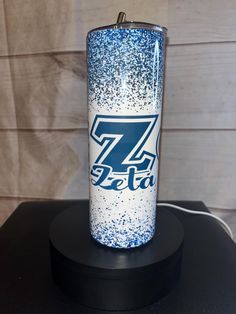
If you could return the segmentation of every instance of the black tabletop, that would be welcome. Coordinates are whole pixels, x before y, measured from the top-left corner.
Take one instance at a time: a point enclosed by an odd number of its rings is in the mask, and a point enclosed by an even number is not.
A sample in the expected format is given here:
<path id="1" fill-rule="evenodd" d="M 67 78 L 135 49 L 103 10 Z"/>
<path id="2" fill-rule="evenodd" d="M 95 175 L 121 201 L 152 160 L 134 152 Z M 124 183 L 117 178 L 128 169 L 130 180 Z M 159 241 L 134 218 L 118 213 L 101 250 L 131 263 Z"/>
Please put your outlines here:
<path id="1" fill-rule="evenodd" d="M 80 201 L 53 201 L 49 202 L 30 202 L 21 204 L 14 213 L 0 229 L 0 313 L 7 314 L 66 313 L 109 313 L 84 307 L 62 293 L 55 285 L 51 277 L 48 234 L 50 223 L 57 214 L 66 209 L 77 204 L 79 209 Z M 191 314 L 210 313 L 219 314 L 236 313 L 236 245 L 229 237 L 217 222 L 209 217 L 192 215 L 171 209 L 184 225 L 185 237 L 181 279 L 177 287 L 167 296 L 157 303 L 139 310 L 124 313 L 138 313 L 143 314 L 150 313 Z M 194 210 L 208 210 L 202 202 L 177 201 L 172 203 Z"/>

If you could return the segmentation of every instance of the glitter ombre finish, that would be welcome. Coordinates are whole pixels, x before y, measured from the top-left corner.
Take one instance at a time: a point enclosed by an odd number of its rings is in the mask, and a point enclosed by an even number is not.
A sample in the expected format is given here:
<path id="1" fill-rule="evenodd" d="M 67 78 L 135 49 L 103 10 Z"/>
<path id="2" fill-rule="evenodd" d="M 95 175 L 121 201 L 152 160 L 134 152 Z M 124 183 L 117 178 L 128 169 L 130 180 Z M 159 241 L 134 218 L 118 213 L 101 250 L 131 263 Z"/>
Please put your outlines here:
<path id="1" fill-rule="evenodd" d="M 139 246 L 146 243 L 153 237 L 155 230 L 156 205 L 158 176 L 159 145 L 164 71 L 166 29 L 152 24 L 133 22 L 125 22 L 96 29 L 89 32 L 87 39 L 89 130 L 90 180 L 90 228 L 93 238 L 102 244 L 116 248 L 129 248 Z"/>

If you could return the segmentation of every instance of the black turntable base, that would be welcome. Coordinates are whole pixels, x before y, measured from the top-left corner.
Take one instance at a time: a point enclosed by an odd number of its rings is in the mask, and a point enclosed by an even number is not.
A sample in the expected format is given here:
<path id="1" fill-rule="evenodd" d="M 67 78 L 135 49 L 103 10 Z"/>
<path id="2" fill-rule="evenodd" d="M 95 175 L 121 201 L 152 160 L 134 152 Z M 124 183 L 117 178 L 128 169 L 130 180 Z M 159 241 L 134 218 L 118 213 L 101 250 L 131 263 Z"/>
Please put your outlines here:
<path id="1" fill-rule="evenodd" d="M 74 297 L 80 303 L 95 308 L 107 310 L 129 310 L 139 308 L 157 301 L 168 293 L 175 285 L 180 277 L 182 252 L 184 236 L 182 225 L 176 217 L 167 210 L 162 208 L 157 210 L 157 227 L 156 232 L 152 240 L 145 245 L 137 248 L 129 249 L 119 249 L 109 248 L 98 243 L 91 237 L 89 230 L 89 215 L 88 202 L 82 202 L 78 205 L 74 206 L 67 209 L 58 215 L 51 224 L 50 233 L 51 263 L 53 277 L 57 285 L 67 294 Z"/>

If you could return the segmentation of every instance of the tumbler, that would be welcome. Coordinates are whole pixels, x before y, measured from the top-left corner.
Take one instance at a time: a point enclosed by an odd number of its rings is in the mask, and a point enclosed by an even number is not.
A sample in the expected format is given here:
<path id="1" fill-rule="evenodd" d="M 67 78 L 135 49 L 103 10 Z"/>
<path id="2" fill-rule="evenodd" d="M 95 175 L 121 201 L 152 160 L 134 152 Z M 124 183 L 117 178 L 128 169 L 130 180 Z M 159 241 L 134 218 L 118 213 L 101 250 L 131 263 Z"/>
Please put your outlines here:
<path id="1" fill-rule="evenodd" d="M 132 248 L 145 244 L 153 237 L 156 226 L 156 208 L 158 184 L 158 167 L 161 118 L 166 42 L 166 28 L 152 24 L 140 22 L 130 22 L 122 20 L 113 25 L 106 26 L 92 30 L 88 33 L 87 42 L 88 92 L 89 140 L 89 164 L 90 206 L 89 211 L 91 236 L 98 242 L 111 248 Z"/>

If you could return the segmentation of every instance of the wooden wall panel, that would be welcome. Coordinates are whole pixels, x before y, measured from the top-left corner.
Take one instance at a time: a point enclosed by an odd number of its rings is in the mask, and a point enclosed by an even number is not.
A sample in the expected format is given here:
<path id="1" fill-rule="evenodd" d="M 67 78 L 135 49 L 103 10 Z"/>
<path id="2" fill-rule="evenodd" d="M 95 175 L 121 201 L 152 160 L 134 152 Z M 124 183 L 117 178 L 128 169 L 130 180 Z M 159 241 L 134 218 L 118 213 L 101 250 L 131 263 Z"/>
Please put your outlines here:
<path id="1" fill-rule="evenodd" d="M 13 125 L 8 124 L 8 128 L 14 128 L 14 119 L 17 119 L 17 129 L 67 129 L 84 128 L 87 124 L 87 109 L 86 70 L 85 53 L 78 53 L 32 55 L 17 57 L 11 57 L 10 61 L 14 99 L 16 111 L 12 113 Z M 9 102 L 4 102 L 6 110 L 9 106 Z"/>
<path id="2" fill-rule="evenodd" d="M 5 58 L 0 58 L 0 69 L 1 73 L 0 78 L 0 130 L 3 129 L 15 128 L 17 127 L 16 118 L 16 114 L 14 97 L 12 81 L 11 72 L 9 61 L 9 59 Z"/>
<path id="3" fill-rule="evenodd" d="M 236 24 L 236 0 L 228 0 L 223 2 L 220 0 L 194 1 L 196 0 L 168 0 L 168 24 L 170 44 L 183 44 L 209 42 L 217 42 L 236 41 L 236 35 L 235 31 Z"/>
<path id="4" fill-rule="evenodd" d="M 235 108 L 236 90 L 236 43 L 213 44 L 206 45 L 174 46 L 168 48 L 165 92 L 165 100 L 163 126 L 169 129 L 183 128 L 204 129 L 229 129 L 236 128 L 236 112 Z"/>
<path id="5" fill-rule="evenodd" d="M 0 187 L 0 196 L 10 197 L 11 196 L 17 195 L 18 190 L 17 186 L 18 186 L 19 167 L 18 158 L 18 153 L 19 149 L 18 144 L 18 135 L 16 132 L 6 131 L 0 131 L 0 178 L 1 182 Z"/>
<path id="6" fill-rule="evenodd" d="M 78 37 L 78 20 L 80 17 L 80 13 L 77 9 L 77 17 L 74 11 L 75 0 L 11 0 L 7 0 L 5 3 L 5 12 L 9 50 L 9 54 L 21 54 L 52 51 L 73 50 L 77 47 Z"/>
<path id="7" fill-rule="evenodd" d="M 235 162 L 236 158 L 236 131 L 190 131 L 186 132 L 182 131 L 163 131 L 162 144 L 160 187 L 160 199 L 196 199 L 205 201 L 211 207 L 234 208 L 236 200 L 232 193 L 236 176 Z M 87 148 L 88 144 L 87 131 L 83 131 L 40 131 L 32 132 L 18 131 L 20 154 L 14 153 L 15 159 L 6 163 L 4 167 L 5 171 L 1 173 L 3 179 L 7 178 L 9 184 L 1 187 L 1 196 L 15 195 L 21 197 L 54 198 L 88 198 L 88 157 Z M 9 132 L 13 136 L 6 139 L 6 143 L 0 143 L 6 153 L 7 144 L 17 147 L 17 142 L 11 143 L 14 139 L 14 132 Z M 16 194 L 11 190 L 16 184 L 15 179 L 19 166 L 19 180 Z M 6 136 L 6 132 L 1 132 L 3 141 Z M 12 174 L 12 181 L 9 180 L 9 173 Z"/>
<path id="8" fill-rule="evenodd" d="M 119 11 L 126 11 L 128 19 L 148 21 L 166 25 L 167 19 L 168 1 L 162 0 L 146 0 L 145 2 L 141 0 L 122 0 L 118 1 L 112 0 L 95 0 L 91 1 L 83 0 L 5 0 L 6 16 L 6 22 L 8 34 L 9 53 L 12 55 L 19 54 L 28 54 L 45 52 L 72 51 L 85 50 L 86 46 L 86 38 L 87 32 L 93 28 L 101 26 L 115 23 L 118 15 Z"/>
<path id="9" fill-rule="evenodd" d="M 70 197 L 77 198 L 85 198 L 89 195 L 84 193 L 85 189 L 84 186 L 88 180 L 88 168 L 87 164 L 88 160 L 87 148 L 88 144 L 87 136 L 87 132 L 81 131 L 45 131 L 32 132 L 22 131 L 18 132 L 19 136 L 19 147 L 20 151 L 19 158 L 19 172 L 18 197 L 25 197 L 48 198 L 54 198 L 61 199 Z M 73 187 L 73 196 L 69 193 L 67 197 L 67 191 L 74 182 L 80 182 Z"/>
<path id="10" fill-rule="evenodd" d="M 13 212 L 16 207 L 17 207 L 20 202 L 17 198 L 2 198 L 1 196 L 0 201 L 0 228 L 2 225 Z"/>
<path id="11" fill-rule="evenodd" d="M 9 54 L 8 53 L 8 48 L 6 32 L 6 28 L 5 13 L 4 0 L 0 0 L 0 56 Z"/>
<path id="12" fill-rule="evenodd" d="M 162 24 L 168 27 L 170 42 L 168 49 L 163 127 L 161 172 L 160 179 L 160 199 L 196 199 L 204 201 L 211 208 L 236 209 L 235 187 L 236 173 L 236 115 L 235 111 L 236 59 L 236 43 L 235 26 L 236 1 L 229 0 L 224 3 L 218 0 L 212 1 L 142 0 L 90 0 L 0 0 L 0 67 L 1 71 L 0 84 L 0 146 L 1 178 L 3 183 L 0 187 L 0 221 L 4 220 L 17 205 L 20 199 L 88 198 L 88 153 L 86 85 L 85 40 L 88 30 L 98 26 L 113 23 L 120 10 L 127 11 L 128 18 Z"/>
<path id="13" fill-rule="evenodd" d="M 207 42 L 215 42 L 236 41 L 236 36 L 234 30 L 236 23 L 235 18 L 236 8 L 236 4 L 234 0 L 229 0 L 224 3 L 224 7 L 222 10 L 222 1 L 218 0 L 213 1 L 173 0 L 166 1 L 162 0 L 157 1 L 149 0 L 144 2 L 140 0 L 123 0 L 119 1 L 99 0 L 92 1 L 80 0 L 43 0 L 39 1 L 35 0 L 9 0 L 5 2 L 6 21 L 8 37 L 9 50 L 11 54 L 25 54 L 45 52 L 85 50 L 85 41 L 88 30 L 101 25 L 107 25 L 112 23 L 116 20 L 117 14 L 120 10 L 127 12 L 127 18 L 161 24 L 167 26 L 169 31 L 170 44 L 183 44 Z M 0 53 L 5 54 L 5 50 L 0 51 Z"/>
<path id="14" fill-rule="evenodd" d="M 170 199 L 203 200 L 209 207 L 234 208 L 236 200 L 232 193 L 236 176 L 235 162 L 236 158 L 236 131 L 230 131 L 173 131 L 164 131 L 162 138 L 162 148 L 160 176 L 160 199 Z M 88 198 L 88 175 L 87 130 L 70 132 L 63 131 L 20 132 L 21 136 L 20 144 L 21 150 L 21 166 L 19 192 L 18 196 L 22 197 L 59 198 Z"/>
<path id="15" fill-rule="evenodd" d="M 0 197 L 11 198 L 9 197 L 38 198 L 48 199 L 51 198 L 88 198 L 88 140 L 87 131 L 46 131 L 34 131 L 0 131 L 0 162 L 1 166 L 0 171 L 1 176 Z"/>
<path id="16" fill-rule="evenodd" d="M 232 193 L 236 176 L 236 170 L 234 166 L 236 158 L 236 131 L 177 131 L 164 131 L 162 138 L 162 145 L 160 187 L 160 199 L 195 199 L 205 201 L 207 205 L 211 207 L 234 208 L 236 200 Z M 19 132 L 21 153 L 19 158 L 20 168 L 18 196 L 23 197 L 54 198 L 88 198 L 88 164 L 87 141 L 87 130 L 82 131 L 57 131 Z"/>
<path id="17" fill-rule="evenodd" d="M 165 95 L 163 129 L 236 129 L 236 114 L 235 107 L 236 91 L 235 87 L 236 83 L 236 43 L 226 43 L 222 44 L 179 46 L 168 46 L 165 91 Z M 86 77 L 86 55 L 84 51 L 75 53 L 63 53 L 16 57 L 10 58 L 11 71 L 13 79 L 13 88 L 17 118 L 17 128 L 24 129 L 74 129 L 87 127 L 87 100 Z M 14 128 L 16 123 L 14 105 L 10 105 L 11 101 L 2 99 L 1 105 L 7 113 L 0 117 L 2 128 L 7 115 L 8 128 Z M 6 75 L 1 78 L 2 82 L 1 87 L 6 97 L 11 97 L 12 92 L 10 76 L 6 69 Z"/>
<path id="18" fill-rule="evenodd" d="M 162 148 L 160 178 L 160 198 L 170 200 L 202 200 L 210 207 L 234 209 L 236 204 L 235 184 L 236 176 L 236 169 L 235 165 L 236 155 L 236 131 L 193 131 L 189 130 L 188 132 L 182 131 L 167 131 L 162 134 Z"/>

